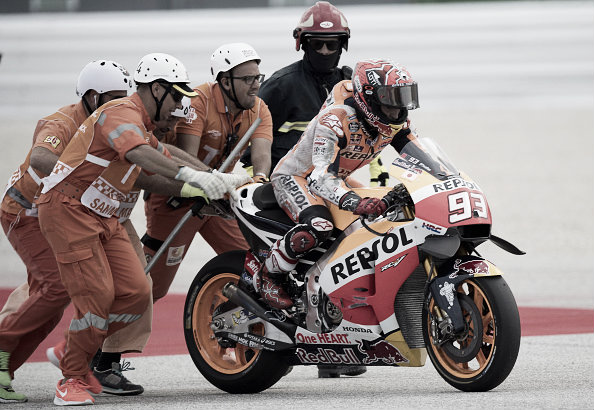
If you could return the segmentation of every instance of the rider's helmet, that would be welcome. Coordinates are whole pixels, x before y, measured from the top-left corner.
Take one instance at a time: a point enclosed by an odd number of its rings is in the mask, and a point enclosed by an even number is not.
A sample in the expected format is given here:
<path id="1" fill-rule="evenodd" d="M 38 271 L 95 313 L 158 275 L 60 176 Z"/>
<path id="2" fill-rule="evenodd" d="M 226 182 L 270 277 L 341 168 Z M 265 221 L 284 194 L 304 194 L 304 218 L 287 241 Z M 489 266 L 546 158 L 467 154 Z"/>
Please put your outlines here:
<path id="1" fill-rule="evenodd" d="M 210 62 L 211 66 L 211 73 L 214 81 L 217 81 L 220 73 L 225 73 L 239 65 L 252 60 L 259 64 L 261 60 L 254 48 L 248 44 L 244 43 L 229 43 L 221 46 L 215 50 L 211 56 Z"/>
<path id="2" fill-rule="evenodd" d="M 353 97 L 359 112 L 365 116 L 367 122 L 383 134 L 389 135 L 395 130 L 400 129 L 407 118 L 408 111 L 419 107 L 418 100 L 417 84 L 405 67 L 388 60 L 379 59 L 377 60 L 364 60 L 357 63 L 353 73 Z M 398 118 L 390 118 L 380 110 L 382 106 L 401 108 Z"/>
<path id="3" fill-rule="evenodd" d="M 81 71 L 79 75 L 76 87 L 76 93 L 81 98 L 88 90 L 95 90 L 99 95 L 110 91 L 124 91 L 128 92 L 132 87 L 130 75 L 123 66 L 116 62 L 107 60 L 97 60 L 88 63 Z"/>
<path id="4" fill-rule="evenodd" d="M 348 40 L 350 36 L 350 31 L 347 20 L 341 11 L 333 5 L 325 1 L 319 1 L 307 10 L 302 16 L 297 26 L 293 32 L 293 36 L 296 40 L 296 50 L 299 51 L 304 41 L 307 36 L 317 37 L 332 36 L 337 36 L 341 39 L 343 48 L 348 51 Z"/>

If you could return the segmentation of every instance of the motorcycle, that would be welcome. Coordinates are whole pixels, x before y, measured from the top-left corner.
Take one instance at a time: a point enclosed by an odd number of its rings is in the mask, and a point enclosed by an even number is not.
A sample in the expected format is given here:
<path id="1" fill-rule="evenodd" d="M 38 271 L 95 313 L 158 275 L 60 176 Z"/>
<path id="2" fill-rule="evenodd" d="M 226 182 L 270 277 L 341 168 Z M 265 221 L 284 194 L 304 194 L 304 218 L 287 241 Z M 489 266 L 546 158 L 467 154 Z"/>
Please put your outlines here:
<path id="1" fill-rule="evenodd" d="M 384 214 L 372 221 L 329 206 L 336 225 L 332 236 L 304 257 L 287 277 L 284 287 L 295 303 L 290 309 L 280 310 L 268 306 L 253 288 L 252 279 L 259 271 L 271 245 L 294 225 L 278 204 L 270 184 L 250 184 L 238 189 L 239 200 L 231 203 L 231 209 L 250 247 L 250 251 L 234 251 L 219 255 L 204 265 L 191 284 L 184 307 L 184 335 L 189 352 L 197 368 L 210 383 L 228 393 L 256 393 L 271 387 L 295 365 L 388 366 L 417 367 L 425 365 L 427 354 L 442 379 L 461 391 L 487 391 L 501 384 L 513 369 L 519 350 L 521 330 L 517 305 L 500 269 L 479 254 L 475 248 L 488 240 L 512 254 L 524 254 L 517 247 L 491 233 L 491 213 L 484 194 L 476 182 L 456 169 L 433 140 L 423 138 L 407 144 L 391 166 L 390 175 L 399 183 L 392 187 L 354 189 L 361 196 L 383 197 L 390 205 Z"/>

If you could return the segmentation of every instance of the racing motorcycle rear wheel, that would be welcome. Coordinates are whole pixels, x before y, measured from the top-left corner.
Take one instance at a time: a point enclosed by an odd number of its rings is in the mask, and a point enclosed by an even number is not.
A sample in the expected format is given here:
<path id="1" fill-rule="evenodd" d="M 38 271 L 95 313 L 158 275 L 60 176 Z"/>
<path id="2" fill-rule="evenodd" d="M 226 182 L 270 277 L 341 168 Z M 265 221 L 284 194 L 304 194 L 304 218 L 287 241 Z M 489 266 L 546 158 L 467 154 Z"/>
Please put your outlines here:
<path id="1" fill-rule="evenodd" d="M 512 293 L 502 276 L 494 277 L 472 278 L 460 283 L 457 289 L 458 297 L 466 325 L 465 331 L 454 340 L 444 342 L 436 340 L 438 321 L 435 311 L 435 302 L 432 297 L 423 310 L 423 334 L 430 359 L 441 376 L 451 385 L 460 390 L 476 392 L 491 390 L 504 381 L 513 368 L 519 351 L 521 331 L 518 309 Z"/>
<path id="2" fill-rule="evenodd" d="M 242 272 L 245 258 L 245 251 L 234 251 L 219 255 L 206 264 L 197 274 L 188 292 L 184 309 L 184 334 L 189 353 L 197 368 L 208 381 L 220 389 L 230 393 L 255 393 L 265 390 L 274 384 L 286 373 L 289 366 L 282 360 L 279 353 L 262 350 L 218 340 L 210 326 L 215 309 L 229 300 L 221 293 L 224 285 L 229 282 L 237 283 Z M 263 324 L 256 324 L 249 332 L 264 336 L 265 332 Z"/>

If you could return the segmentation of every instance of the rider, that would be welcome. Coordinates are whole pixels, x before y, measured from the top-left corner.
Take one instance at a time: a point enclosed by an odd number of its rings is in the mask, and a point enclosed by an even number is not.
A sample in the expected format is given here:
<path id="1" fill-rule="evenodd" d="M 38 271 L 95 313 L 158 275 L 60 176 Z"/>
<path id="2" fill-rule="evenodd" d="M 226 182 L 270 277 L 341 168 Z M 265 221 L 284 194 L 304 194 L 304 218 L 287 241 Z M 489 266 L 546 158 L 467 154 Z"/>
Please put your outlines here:
<path id="1" fill-rule="evenodd" d="M 271 306 L 282 309 L 291 307 L 293 302 L 282 286 L 282 280 L 296 265 L 299 259 L 328 238 L 334 228 L 332 216 L 328 208 L 331 203 L 343 210 L 350 211 L 357 215 L 377 217 L 387 209 L 386 201 L 380 198 L 360 197 L 346 185 L 344 179 L 357 169 L 367 164 L 388 145 L 392 145 L 399 153 L 409 141 L 417 138 L 408 121 L 408 110 L 418 108 L 417 85 L 406 68 L 389 60 L 364 60 L 356 64 L 352 81 L 342 81 L 336 85 L 318 115 L 309 124 L 296 146 L 280 161 L 271 178 L 275 194 L 279 204 L 297 225 L 291 229 L 273 245 L 261 271 L 254 282 L 256 289 Z"/>

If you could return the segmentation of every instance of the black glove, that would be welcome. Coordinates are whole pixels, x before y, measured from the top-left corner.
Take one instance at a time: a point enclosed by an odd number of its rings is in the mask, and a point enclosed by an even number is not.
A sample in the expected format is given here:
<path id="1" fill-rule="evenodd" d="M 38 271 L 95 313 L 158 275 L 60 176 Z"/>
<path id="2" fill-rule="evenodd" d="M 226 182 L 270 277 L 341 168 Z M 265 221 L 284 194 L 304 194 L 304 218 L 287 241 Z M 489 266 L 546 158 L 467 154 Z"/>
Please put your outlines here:
<path id="1" fill-rule="evenodd" d="M 358 205 L 362 198 L 353 191 L 349 191 L 340 198 L 339 203 L 339 209 L 348 211 L 352 212 L 356 209 Z"/>

